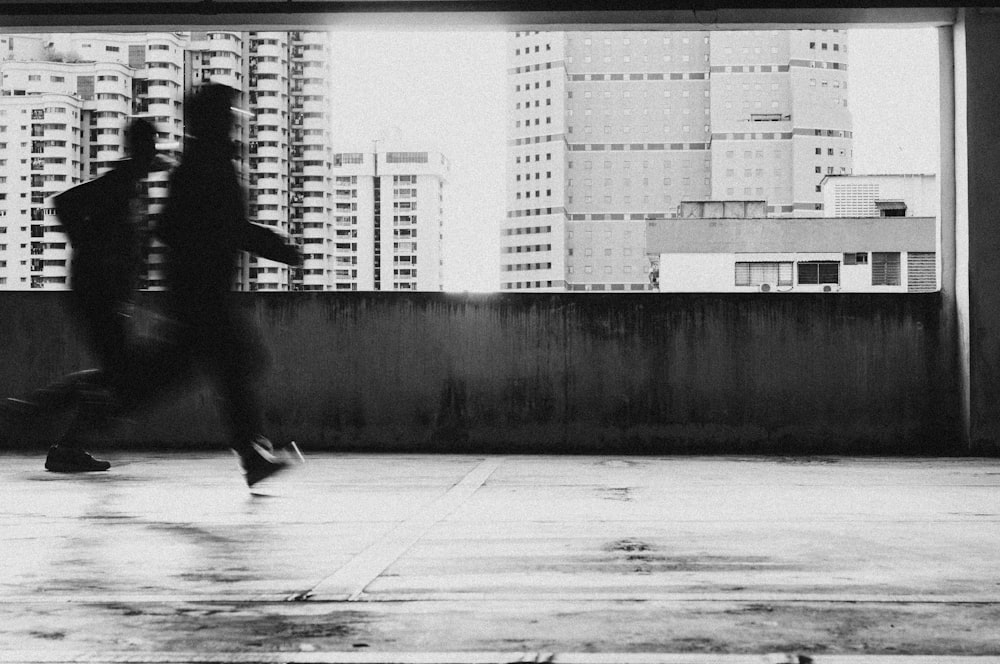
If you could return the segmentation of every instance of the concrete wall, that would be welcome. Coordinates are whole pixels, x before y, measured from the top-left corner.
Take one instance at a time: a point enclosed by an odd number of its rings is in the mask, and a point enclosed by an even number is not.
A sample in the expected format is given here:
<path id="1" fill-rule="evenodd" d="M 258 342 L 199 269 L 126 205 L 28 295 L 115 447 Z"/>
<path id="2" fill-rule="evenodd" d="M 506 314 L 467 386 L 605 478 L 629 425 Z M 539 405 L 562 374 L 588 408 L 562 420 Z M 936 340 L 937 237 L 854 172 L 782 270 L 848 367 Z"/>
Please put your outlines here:
<path id="1" fill-rule="evenodd" d="M 954 346 L 940 342 L 940 294 L 710 294 L 575 294 L 457 295 L 426 293 L 277 293 L 239 296 L 259 322 L 274 359 L 265 389 L 268 432 L 275 439 L 292 438 L 311 449 L 546 452 L 909 453 L 962 452 Z M 0 394 L 17 394 L 87 364 L 61 308 L 65 294 L 23 292 L 0 295 Z M 213 394 L 202 387 L 143 416 L 114 439 L 100 440 L 98 450 L 114 444 L 223 444 Z M 143 305 L 154 305 L 162 294 L 146 292 Z M 139 319 L 149 329 L 148 315 Z"/>

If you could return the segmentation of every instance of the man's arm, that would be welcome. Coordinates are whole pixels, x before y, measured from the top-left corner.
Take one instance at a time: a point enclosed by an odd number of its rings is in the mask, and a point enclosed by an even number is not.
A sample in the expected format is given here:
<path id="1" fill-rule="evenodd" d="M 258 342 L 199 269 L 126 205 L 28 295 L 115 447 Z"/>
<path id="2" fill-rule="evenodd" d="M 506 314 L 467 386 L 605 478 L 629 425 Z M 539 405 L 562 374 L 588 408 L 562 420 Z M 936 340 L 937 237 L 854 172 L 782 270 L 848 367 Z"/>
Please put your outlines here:
<path id="1" fill-rule="evenodd" d="M 241 248 L 266 259 L 290 265 L 298 265 L 302 259 L 301 253 L 297 247 L 287 243 L 280 235 L 265 227 L 251 222 L 244 225 L 246 229 Z"/>
<path id="2" fill-rule="evenodd" d="M 98 180 L 92 180 L 67 189 L 54 197 L 53 202 L 57 217 L 64 228 L 72 243 L 77 243 L 84 239 L 90 230 L 86 226 L 88 218 L 92 216 L 96 207 L 100 204 L 101 193 L 97 184 Z"/>

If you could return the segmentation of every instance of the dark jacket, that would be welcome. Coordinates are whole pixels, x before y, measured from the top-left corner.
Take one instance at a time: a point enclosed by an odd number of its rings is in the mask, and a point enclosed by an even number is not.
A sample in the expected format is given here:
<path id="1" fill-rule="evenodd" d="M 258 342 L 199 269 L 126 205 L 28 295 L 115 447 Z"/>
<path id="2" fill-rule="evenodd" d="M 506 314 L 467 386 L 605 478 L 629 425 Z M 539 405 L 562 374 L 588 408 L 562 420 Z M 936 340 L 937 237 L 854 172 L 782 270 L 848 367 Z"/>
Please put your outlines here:
<path id="1" fill-rule="evenodd" d="M 137 198 L 134 181 L 127 171 L 127 161 L 123 161 L 101 176 L 62 192 L 54 198 L 56 213 L 70 241 L 73 250 L 70 268 L 71 286 L 75 292 L 90 291 L 89 295 L 99 296 L 108 302 L 126 302 L 132 297 L 142 258 L 141 233 L 131 213 L 131 201 Z"/>
<path id="2" fill-rule="evenodd" d="M 224 306 L 232 287 L 238 253 L 244 250 L 278 262 L 293 264 L 299 261 L 299 251 L 271 230 L 247 221 L 245 196 L 230 155 L 228 143 L 223 144 L 192 141 L 171 179 L 169 200 L 154 234 L 167 246 L 166 271 L 167 285 L 182 318 L 192 315 L 211 315 L 212 308 Z"/>

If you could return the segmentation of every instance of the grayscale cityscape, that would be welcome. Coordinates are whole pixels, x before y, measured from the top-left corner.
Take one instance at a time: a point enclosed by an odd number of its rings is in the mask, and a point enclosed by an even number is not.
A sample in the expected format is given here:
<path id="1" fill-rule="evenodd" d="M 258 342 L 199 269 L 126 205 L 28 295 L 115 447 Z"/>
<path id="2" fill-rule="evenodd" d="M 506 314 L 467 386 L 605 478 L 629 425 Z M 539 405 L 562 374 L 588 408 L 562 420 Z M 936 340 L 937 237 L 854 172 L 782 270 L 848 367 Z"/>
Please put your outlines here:
<path id="1" fill-rule="evenodd" d="M 1000 224 L 1000 113 L 1000 12 L 997 8 L 789 3 L 659 5 L 563 3 L 318 0 L 25 0 L 0 4 L 0 664 L 1000 664 Z"/>
<path id="2" fill-rule="evenodd" d="M 249 220 L 275 229 L 302 248 L 303 262 L 295 268 L 245 254 L 232 285 L 242 291 L 362 291 L 679 292 L 822 291 L 921 292 L 939 288 L 935 170 L 910 171 L 890 162 L 876 172 L 856 170 L 851 43 L 845 30 L 775 30 L 729 32 L 513 32 L 484 41 L 503 56 L 474 63 L 477 74 L 490 65 L 504 89 L 461 92 L 439 101 L 445 107 L 461 97 L 492 96 L 496 113 L 424 121 L 422 131 L 366 126 L 360 114 L 376 115 L 380 90 L 370 91 L 364 112 L 346 107 L 373 83 L 342 85 L 336 65 L 363 43 L 362 36 L 329 32 L 257 33 L 232 32 L 13 34 L 0 37 L 0 116 L 4 119 L 0 289 L 67 289 L 72 253 L 50 203 L 53 195 L 104 172 L 123 156 L 123 129 L 129 117 L 146 116 L 157 126 L 160 151 L 176 159 L 184 147 L 184 94 L 212 81 L 237 88 L 241 112 L 235 133 L 239 173 L 247 189 Z M 160 171 L 145 182 L 146 226 L 154 227 L 168 193 L 168 172 Z M 149 241 L 140 288 L 162 289 L 162 245 Z M 491 121 L 494 140 L 478 151 L 447 138 L 465 125 L 485 138 Z M 390 35 L 393 39 L 433 41 L 434 35 Z M 387 50 L 388 69 L 402 66 Z M 873 224 L 869 219 L 905 216 Z"/>

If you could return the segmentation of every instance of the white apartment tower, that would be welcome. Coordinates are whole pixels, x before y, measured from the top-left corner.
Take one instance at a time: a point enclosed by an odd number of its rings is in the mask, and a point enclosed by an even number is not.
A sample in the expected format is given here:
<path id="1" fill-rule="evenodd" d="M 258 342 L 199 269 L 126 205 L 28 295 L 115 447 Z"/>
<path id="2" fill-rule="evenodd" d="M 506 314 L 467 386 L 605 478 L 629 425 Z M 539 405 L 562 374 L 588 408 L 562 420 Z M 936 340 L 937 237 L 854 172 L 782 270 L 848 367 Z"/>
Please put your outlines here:
<path id="1" fill-rule="evenodd" d="M 336 234 L 333 239 L 335 288 L 339 290 L 411 290 L 434 291 L 443 289 L 442 262 L 443 210 L 444 188 L 450 164 L 442 154 L 434 152 L 338 153 L 334 155 L 334 222 Z M 306 233 L 302 250 L 308 257 L 318 246 L 331 241 L 320 235 L 313 237 Z"/>
<path id="2" fill-rule="evenodd" d="M 501 226 L 501 290 L 577 290 L 642 291 L 650 288 L 645 247 L 645 220 L 675 216 L 681 200 L 766 199 L 769 215 L 815 217 L 822 208 L 821 180 L 825 175 L 851 172 L 851 119 L 847 108 L 846 33 L 832 30 L 816 31 L 511 33 L 508 42 L 508 115 L 507 214 Z"/>
<path id="3" fill-rule="evenodd" d="M 0 196 L 0 288 L 67 288 L 69 250 L 46 198 L 98 174 L 123 155 L 121 135 L 130 114 L 146 114 L 160 130 L 161 149 L 180 149 L 184 139 L 183 99 L 186 91 L 208 82 L 224 83 L 240 91 L 241 118 L 235 131 L 240 169 L 248 189 L 249 217 L 301 242 L 304 233 L 333 233 L 329 92 L 329 33 L 301 32 L 246 33 L 220 31 L 185 33 L 71 34 L 0 36 L 0 128 L 0 178 L 7 178 Z M 233 281 L 240 290 L 333 289 L 332 247 L 312 251 L 301 270 L 245 256 Z M 155 222 L 167 193 L 165 173 L 152 176 L 147 192 L 151 220 Z M 161 288 L 161 247 L 150 247 L 144 286 Z"/>
<path id="4" fill-rule="evenodd" d="M 191 88 L 210 82 L 226 84 L 241 92 L 240 105 L 245 112 L 234 134 L 239 146 L 241 170 L 248 186 L 250 220 L 271 227 L 301 243 L 307 232 L 332 233 L 330 119 L 329 32 L 192 32 L 188 66 Z M 246 290 L 333 290 L 332 270 L 328 268 L 333 257 L 325 249 L 310 252 L 300 270 L 253 256 L 243 256 L 236 287 Z"/>
<path id="5" fill-rule="evenodd" d="M 181 102 L 183 85 L 182 67 L 185 38 L 177 34 L 97 34 L 0 36 L 0 127 L 6 139 L 0 142 L 0 179 L 6 179 L 7 186 L 0 196 L 0 237 L 0 275 L 0 289 L 66 289 L 70 251 L 48 198 L 105 170 L 113 162 L 122 158 L 122 134 L 130 114 L 148 114 L 160 130 L 159 139 L 164 144 L 178 146 L 182 135 Z M 166 174 L 153 174 L 147 190 L 151 216 L 158 213 L 166 197 Z"/>

